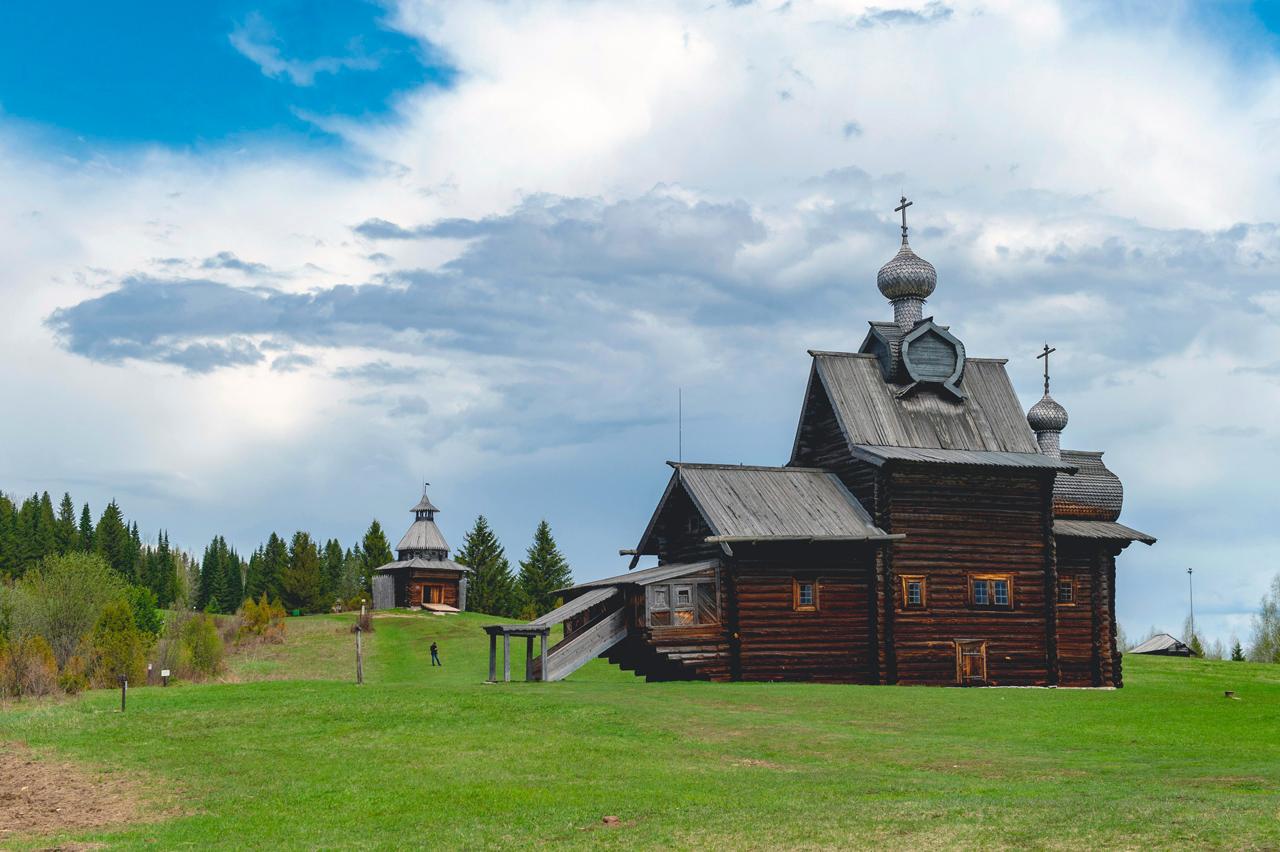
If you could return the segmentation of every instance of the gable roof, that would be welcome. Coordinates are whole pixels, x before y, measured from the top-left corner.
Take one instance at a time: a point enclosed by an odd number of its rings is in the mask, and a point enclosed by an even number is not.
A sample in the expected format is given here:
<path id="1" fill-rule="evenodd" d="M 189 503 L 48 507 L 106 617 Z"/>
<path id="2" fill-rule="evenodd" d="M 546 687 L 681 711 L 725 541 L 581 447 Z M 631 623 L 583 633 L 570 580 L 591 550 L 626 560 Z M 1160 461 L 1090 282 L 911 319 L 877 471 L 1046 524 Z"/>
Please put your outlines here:
<path id="1" fill-rule="evenodd" d="M 1036 454 L 1040 451 L 1004 367 L 1006 361 L 998 359 L 966 358 L 964 385 L 967 398 L 962 401 L 946 400 L 934 393 L 916 393 L 899 398 L 901 386 L 886 382 L 875 355 L 812 351 L 813 363 L 802 424 L 814 392 L 825 392 L 849 446 L 859 445 Z"/>
<path id="2" fill-rule="evenodd" d="M 1132 648 L 1128 653 L 1134 654 L 1153 653 L 1171 650 L 1191 652 L 1186 644 L 1167 633 L 1160 633 Z"/>
<path id="3" fill-rule="evenodd" d="M 683 487 L 713 534 L 707 541 L 723 543 L 734 541 L 806 540 L 853 541 L 887 540 L 893 538 L 876 526 L 866 511 L 833 473 L 815 468 L 699 464 L 668 462 L 674 469 L 671 480 L 636 550 L 640 553 L 652 552 L 648 547 L 652 533 L 666 503 L 676 487 Z"/>

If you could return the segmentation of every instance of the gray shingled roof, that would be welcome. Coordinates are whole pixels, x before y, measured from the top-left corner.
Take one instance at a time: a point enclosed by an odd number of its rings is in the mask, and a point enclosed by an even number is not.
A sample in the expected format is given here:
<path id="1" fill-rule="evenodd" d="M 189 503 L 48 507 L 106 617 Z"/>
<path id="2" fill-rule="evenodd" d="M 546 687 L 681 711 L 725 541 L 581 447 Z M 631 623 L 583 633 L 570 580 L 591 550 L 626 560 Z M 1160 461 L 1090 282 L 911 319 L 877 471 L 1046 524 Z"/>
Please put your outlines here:
<path id="1" fill-rule="evenodd" d="M 426 494 L 424 493 L 420 501 L 410 510 L 411 512 L 428 511 L 437 512 L 439 511 L 431 502 Z"/>
<path id="2" fill-rule="evenodd" d="M 449 547 L 438 527 L 432 520 L 418 519 L 413 522 L 396 547 L 397 551 L 405 551 L 433 549 L 447 551 Z"/>
<path id="3" fill-rule="evenodd" d="M 629 572 L 621 575 L 580 583 L 566 589 L 558 590 L 560 592 L 609 587 L 626 584 L 633 584 L 643 586 L 676 578 L 711 571 L 719 565 L 718 561 L 713 560 L 694 563 L 672 563 Z"/>
<path id="4" fill-rule="evenodd" d="M 393 571 L 399 569 L 439 570 L 448 571 L 455 571 L 465 573 L 471 571 L 468 567 L 447 559 L 434 560 L 416 557 L 409 560 L 398 560 L 387 563 L 375 569 L 376 572 Z"/>
<path id="5" fill-rule="evenodd" d="M 1039 453 L 1005 452 L 970 450 L 931 449 L 908 447 L 854 445 L 851 449 L 855 456 L 878 466 L 890 461 L 904 461 L 920 463 L 989 467 L 1017 468 L 1064 471 L 1068 473 L 1076 469 L 1072 463 Z"/>
<path id="6" fill-rule="evenodd" d="M 1123 487 L 1119 478 L 1104 465 L 1101 452 L 1063 450 L 1061 454 L 1063 461 L 1075 465 L 1079 470 L 1074 476 L 1060 476 L 1055 480 L 1053 501 L 1055 517 L 1104 521 L 1116 521 L 1120 515 L 1123 501 Z"/>
<path id="7" fill-rule="evenodd" d="M 967 399 L 962 402 L 944 399 L 933 393 L 916 393 L 898 399 L 899 386 L 885 382 L 878 362 L 873 355 L 813 351 L 813 378 L 828 395 L 849 445 L 861 445 L 1027 453 L 1038 453 L 1039 449 L 1004 367 L 1005 360 L 967 358 L 963 383 Z"/>
<path id="8" fill-rule="evenodd" d="M 1177 649 L 1190 650 L 1186 644 L 1167 633 L 1161 633 L 1146 640 L 1128 651 L 1128 653 L 1135 654 L 1154 653 L 1171 649 Z"/>
<path id="9" fill-rule="evenodd" d="M 1075 538 L 1139 541 L 1152 546 L 1156 542 L 1156 538 L 1122 524 L 1110 521 L 1077 520 L 1073 519 L 1055 519 L 1053 523 L 1054 535 Z"/>

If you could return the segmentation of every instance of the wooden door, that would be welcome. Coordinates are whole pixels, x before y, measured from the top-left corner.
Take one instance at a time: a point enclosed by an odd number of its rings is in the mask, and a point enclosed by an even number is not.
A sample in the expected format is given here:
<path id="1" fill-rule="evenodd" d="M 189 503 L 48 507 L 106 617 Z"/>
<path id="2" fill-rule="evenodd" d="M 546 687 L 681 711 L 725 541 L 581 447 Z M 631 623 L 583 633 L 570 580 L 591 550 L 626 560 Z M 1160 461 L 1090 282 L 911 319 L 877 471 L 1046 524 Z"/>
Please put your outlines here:
<path id="1" fill-rule="evenodd" d="M 439 604 L 443 603 L 443 586 L 439 585 L 432 585 L 425 587 L 424 594 L 425 602 L 435 604 Z"/>
<path id="2" fill-rule="evenodd" d="M 987 681 L 986 643 L 982 641 L 962 640 L 956 640 L 956 675 L 957 683 L 961 685 L 984 685 Z"/>

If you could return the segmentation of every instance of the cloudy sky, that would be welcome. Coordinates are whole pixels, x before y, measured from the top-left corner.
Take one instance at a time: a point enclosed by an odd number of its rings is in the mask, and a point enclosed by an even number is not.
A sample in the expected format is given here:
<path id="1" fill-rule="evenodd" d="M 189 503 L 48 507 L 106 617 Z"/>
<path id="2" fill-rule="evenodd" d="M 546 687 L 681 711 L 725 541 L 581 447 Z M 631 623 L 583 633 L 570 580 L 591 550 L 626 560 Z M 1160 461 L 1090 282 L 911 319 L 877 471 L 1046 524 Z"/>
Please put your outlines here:
<path id="1" fill-rule="evenodd" d="M 874 287 L 875 270 L 897 250 L 894 203 L 902 190 L 913 198 L 913 246 L 939 268 L 939 286 L 927 309 L 957 332 L 973 355 L 1004 357 L 1025 405 L 1039 397 L 1039 346 L 1056 344 L 1054 393 L 1072 415 L 1064 446 L 1101 450 L 1126 483 L 1125 521 L 1161 538 L 1156 548 L 1130 547 L 1120 565 L 1118 609 L 1129 634 L 1179 628 L 1187 608 L 1186 567 L 1195 567 L 1197 611 L 1209 635 L 1247 634 L 1248 617 L 1277 568 L 1280 384 L 1280 14 L 1247 4 L 988 2 L 744 2 L 314 3 L 233 1 L 220 4 L 22 4 L 0 6 L 0 316 L 0 489 L 67 491 L 97 508 L 114 496 L 150 537 L 162 526 L 191 549 L 219 532 L 247 551 L 273 530 L 305 529 L 351 542 L 375 516 L 398 537 L 425 476 L 453 544 L 478 513 L 489 515 L 514 556 L 546 516 L 582 580 L 620 571 L 665 483 L 677 445 L 677 388 L 683 388 L 685 459 L 780 464 L 788 456 L 812 349 L 856 349 L 870 320 L 892 315 Z"/>

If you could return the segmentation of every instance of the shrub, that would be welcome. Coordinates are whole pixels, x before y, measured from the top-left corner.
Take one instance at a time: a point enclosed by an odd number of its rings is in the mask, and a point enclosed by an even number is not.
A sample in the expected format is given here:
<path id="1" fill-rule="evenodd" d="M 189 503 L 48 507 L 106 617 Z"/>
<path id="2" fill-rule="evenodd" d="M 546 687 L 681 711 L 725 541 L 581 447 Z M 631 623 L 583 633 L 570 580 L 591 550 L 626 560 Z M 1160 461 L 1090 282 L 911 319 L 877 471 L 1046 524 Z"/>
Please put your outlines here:
<path id="1" fill-rule="evenodd" d="M 214 620 L 208 614 L 198 614 L 185 622 L 181 629 L 179 647 L 179 664 L 177 668 L 184 676 L 197 675 L 207 676 L 216 674 L 221 669 L 223 654 L 223 643 Z"/>
<path id="2" fill-rule="evenodd" d="M 58 691 L 58 670 L 54 654 L 48 642 L 41 636 L 34 636 L 11 642 L 0 654 L 0 696 L 16 697 L 49 695 Z"/>
<path id="3" fill-rule="evenodd" d="M 144 683 L 145 673 L 147 640 L 137 626 L 134 619 L 134 612 L 128 601 L 122 599 L 108 603 L 93 631 L 92 646 L 93 659 L 92 672 L 92 681 L 96 686 L 109 687 L 115 685 L 123 675 L 130 683 L 139 684 Z"/>
<path id="4" fill-rule="evenodd" d="M 153 640 L 161 634 L 164 626 L 162 614 L 158 607 L 158 602 L 155 593 L 147 588 L 139 586 L 131 586 L 127 588 L 126 597 L 132 610 L 136 627 L 146 637 Z"/>
<path id="5" fill-rule="evenodd" d="M 362 613 L 357 614 L 356 621 L 352 626 L 351 631 L 353 634 L 359 626 L 360 632 L 369 633 L 374 631 L 372 619 L 372 612 L 367 609 Z"/>
<path id="6" fill-rule="evenodd" d="M 249 599 L 244 602 L 240 613 L 241 623 L 236 640 L 238 642 L 257 640 L 274 644 L 283 643 L 285 636 L 285 610 L 279 602 L 270 603 L 264 591 L 259 601 Z"/>
<path id="7" fill-rule="evenodd" d="M 86 636 L 93 631 L 108 603 L 122 597 L 125 585 L 118 575 L 100 556 L 76 552 L 45 558 L 37 568 L 24 575 L 12 591 L 12 634 L 23 637 L 42 636 L 50 646 L 59 666 L 64 666 Z"/>
<path id="8" fill-rule="evenodd" d="M 85 647 L 71 656 L 58 675 L 58 685 L 66 693 L 72 695 L 78 694 L 89 686 L 89 659 L 92 653 L 91 648 Z"/>

